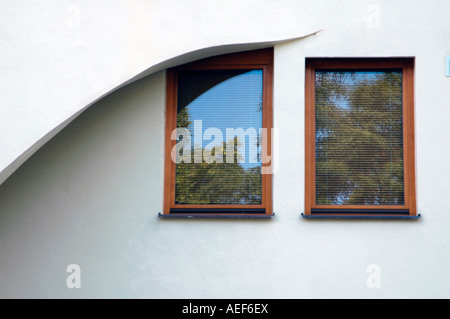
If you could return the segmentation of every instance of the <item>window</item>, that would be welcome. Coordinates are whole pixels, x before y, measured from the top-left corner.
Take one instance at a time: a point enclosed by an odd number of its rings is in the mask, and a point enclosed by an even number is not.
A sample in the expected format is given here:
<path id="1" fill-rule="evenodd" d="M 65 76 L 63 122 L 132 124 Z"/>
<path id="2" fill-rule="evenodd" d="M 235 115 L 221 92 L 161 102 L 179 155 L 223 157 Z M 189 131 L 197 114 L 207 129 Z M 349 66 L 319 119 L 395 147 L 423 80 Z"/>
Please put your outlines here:
<path id="1" fill-rule="evenodd" d="M 414 60 L 409 58 L 387 59 L 338 59 L 325 58 L 321 59 L 306 59 L 306 91 L 305 190 L 305 217 L 343 217 L 358 216 L 407 218 L 416 217 L 415 188 L 413 72 Z"/>
<path id="2" fill-rule="evenodd" d="M 271 178 L 272 79 L 273 67 L 273 48 L 213 57 L 167 70 L 167 77 L 165 167 L 164 209 L 162 217 L 272 217 Z"/>

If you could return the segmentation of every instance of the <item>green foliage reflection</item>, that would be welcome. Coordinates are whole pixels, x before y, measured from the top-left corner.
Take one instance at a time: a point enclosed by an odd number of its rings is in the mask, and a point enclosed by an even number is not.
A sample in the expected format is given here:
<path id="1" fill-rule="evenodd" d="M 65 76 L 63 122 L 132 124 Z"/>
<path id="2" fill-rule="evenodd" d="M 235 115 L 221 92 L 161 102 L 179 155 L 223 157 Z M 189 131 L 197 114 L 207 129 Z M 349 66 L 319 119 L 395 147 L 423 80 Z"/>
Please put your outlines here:
<path id="1" fill-rule="evenodd" d="M 380 72 L 352 72 L 318 71 L 316 75 L 316 102 L 315 106 L 316 136 L 315 140 L 316 158 L 316 203 L 327 205 L 399 205 L 404 203 L 403 158 L 402 73 L 394 71 Z"/>

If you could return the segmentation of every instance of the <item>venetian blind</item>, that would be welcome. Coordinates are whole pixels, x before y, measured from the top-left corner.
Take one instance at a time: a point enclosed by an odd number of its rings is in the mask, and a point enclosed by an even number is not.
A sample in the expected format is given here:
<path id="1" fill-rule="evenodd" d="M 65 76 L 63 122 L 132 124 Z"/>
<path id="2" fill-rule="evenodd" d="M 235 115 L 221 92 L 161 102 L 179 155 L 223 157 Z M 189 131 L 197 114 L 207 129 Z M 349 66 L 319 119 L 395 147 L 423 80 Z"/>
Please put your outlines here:
<path id="1" fill-rule="evenodd" d="M 262 184 L 261 171 L 259 130 L 262 126 L 262 111 L 263 79 L 262 70 L 203 70 L 201 71 L 186 71 L 178 73 L 177 127 L 187 129 L 191 135 L 190 148 L 180 150 L 185 160 L 176 165 L 175 204 L 202 205 L 236 205 L 261 204 L 261 190 Z M 185 156 L 188 151 L 191 156 Z"/>
<path id="2" fill-rule="evenodd" d="M 402 88 L 402 71 L 316 71 L 315 80 L 315 196 L 317 205 L 404 205 L 404 190 Z"/>

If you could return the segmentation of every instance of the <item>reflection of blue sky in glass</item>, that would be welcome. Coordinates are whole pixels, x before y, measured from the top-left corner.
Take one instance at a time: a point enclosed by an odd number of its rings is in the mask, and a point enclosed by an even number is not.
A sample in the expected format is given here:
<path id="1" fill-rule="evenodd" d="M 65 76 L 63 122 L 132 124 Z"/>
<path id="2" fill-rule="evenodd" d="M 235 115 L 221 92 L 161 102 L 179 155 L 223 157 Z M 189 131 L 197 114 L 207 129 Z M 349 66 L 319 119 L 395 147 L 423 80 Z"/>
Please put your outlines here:
<path id="1" fill-rule="evenodd" d="M 334 71 L 316 71 L 316 85 L 320 86 L 322 81 L 324 77 L 329 78 L 336 76 L 338 79 L 337 81 L 340 85 L 341 92 L 329 96 L 330 100 L 333 104 L 335 106 L 342 109 L 350 110 L 350 105 L 348 99 L 350 92 L 359 86 L 363 84 L 376 85 L 378 80 L 384 76 L 388 72 L 384 71 L 342 71 L 338 72 Z"/>
<path id="2" fill-rule="evenodd" d="M 255 128 L 257 135 L 262 127 L 262 115 L 263 77 L 262 70 L 253 70 L 232 77 L 216 85 L 200 95 L 187 106 L 190 124 L 189 129 L 194 134 L 194 121 L 198 120 L 202 120 L 202 137 L 206 129 L 213 127 L 221 130 L 224 139 L 217 144 L 225 143 L 226 135 L 226 128 L 241 128 L 245 130 L 249 128 Z M 239 150 L 240 153 L 245 155 L 244 163 L 240 163 L 244 167 L 253 167 L 256 165 L 261 165 L 259 161 L 255 164 L 256 158 L 249 159 L 250 147 L 255 150 L 257 146 L 253 141 L 249 146 L 249 138 L 246 138 L 246 142 Z M 202 148 L 209 144 L 211 140 L 203 140 Z"/>

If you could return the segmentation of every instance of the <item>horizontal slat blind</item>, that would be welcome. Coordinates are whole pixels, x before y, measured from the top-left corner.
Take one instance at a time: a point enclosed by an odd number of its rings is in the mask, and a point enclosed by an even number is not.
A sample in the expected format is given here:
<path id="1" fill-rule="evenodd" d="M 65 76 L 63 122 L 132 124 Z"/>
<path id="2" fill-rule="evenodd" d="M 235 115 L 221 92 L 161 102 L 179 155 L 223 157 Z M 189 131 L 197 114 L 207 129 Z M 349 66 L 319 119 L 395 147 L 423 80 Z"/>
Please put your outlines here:
<path id="1" fill-rule="evenodd" d="M 175 203 L 191 205 L 258 205 L 262 203 L 262 187 L 259 130 L 262 126 L 262 116 L 263 74 L 262 70 L 203 70 L 201 71 L 183 71 L 178 73 L 177 122 L 177 128 L 187 128 L 191 134 L 191 151 L 190 161 L 184 161 L 176 165 Z M 257 133 L 240 139 L 234 135 L 227 134 L 227 129 L 239 129 L 247 133 Z M 212 128 L 219 130 L 221 134 L 211 136 L 210 140 L 203 135 Z M 213 162 L 205 160 L 205 154 L 221 155 Z"/>
<path id="2" fill-rule="evenodd" d="M 403 127 L 402 71 L 321 71 L 317 70 L 315 75 L 315 196 L 317 205 L 404 205 Z"/>

